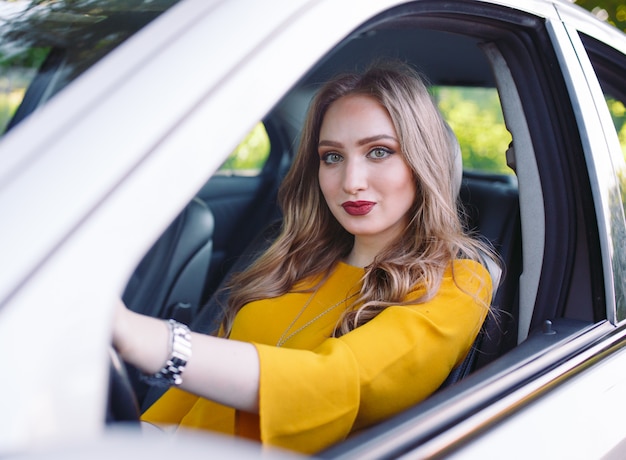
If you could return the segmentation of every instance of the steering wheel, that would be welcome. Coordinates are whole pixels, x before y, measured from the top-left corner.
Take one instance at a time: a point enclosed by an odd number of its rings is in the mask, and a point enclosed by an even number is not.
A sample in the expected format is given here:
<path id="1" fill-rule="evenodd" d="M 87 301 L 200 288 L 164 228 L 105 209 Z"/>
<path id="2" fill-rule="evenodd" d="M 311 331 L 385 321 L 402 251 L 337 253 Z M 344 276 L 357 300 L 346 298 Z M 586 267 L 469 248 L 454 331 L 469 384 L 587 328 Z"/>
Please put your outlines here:
<path id="1" fill-rule="evenodd" d="M 110 354 L 109 388 L 107 405 L 106 410 L 106 423 L 109 424 L 118 422 L 139 423 L 140 411 L 136 397 L 124 364 L 115 350 L 110 346 Z"/>

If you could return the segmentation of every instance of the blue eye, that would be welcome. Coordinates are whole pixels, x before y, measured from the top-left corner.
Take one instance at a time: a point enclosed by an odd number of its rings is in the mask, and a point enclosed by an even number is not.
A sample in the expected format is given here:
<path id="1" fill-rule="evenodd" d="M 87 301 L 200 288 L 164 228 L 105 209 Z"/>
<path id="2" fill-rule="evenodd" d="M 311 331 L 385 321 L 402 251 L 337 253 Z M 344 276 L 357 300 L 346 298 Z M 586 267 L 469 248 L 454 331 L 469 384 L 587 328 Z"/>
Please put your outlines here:
<path id="1" fill-rule="evenodd" d="M 394 152 L 386 148 L 376 147 L 369 152 L 367 156 L 373 159 L 382 159 L 387 157 L 392 154 Z"/>
<path id="2" fill-rule="evenodd" d="M 322 157 L 322 161 L 327 164 L 333 164 L 341 162 L 343 160 L 342 156 L 337 153 L 333 152 L 325 153 Z"/>

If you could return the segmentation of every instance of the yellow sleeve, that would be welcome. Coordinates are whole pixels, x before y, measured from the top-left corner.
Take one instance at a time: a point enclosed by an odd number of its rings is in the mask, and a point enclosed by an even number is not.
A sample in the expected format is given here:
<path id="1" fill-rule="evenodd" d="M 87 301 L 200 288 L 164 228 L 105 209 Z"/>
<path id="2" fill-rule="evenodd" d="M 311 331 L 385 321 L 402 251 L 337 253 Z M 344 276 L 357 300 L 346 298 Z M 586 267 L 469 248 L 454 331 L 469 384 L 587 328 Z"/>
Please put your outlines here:
<path id="1" fill-rule="evenodd" d="M 261 364 L 260 387 L 260 429 L 262 442 L 307 453 L 312 453 L 343 439 L 352 431 L 378 422 L 423 400 L 438 388 L 453 368 L 461 362 L 471 347 L 485 317 L 491 288 L 486 271 L 476 263 L 455 264 L 455 283 L 450 276 L 446 276 L 438 293 L 432 300 L 418 305 L 389 307 L 368 323 L 339 338 L 329 338 L 313 351 L 296 350 L 256 344 Z"/>

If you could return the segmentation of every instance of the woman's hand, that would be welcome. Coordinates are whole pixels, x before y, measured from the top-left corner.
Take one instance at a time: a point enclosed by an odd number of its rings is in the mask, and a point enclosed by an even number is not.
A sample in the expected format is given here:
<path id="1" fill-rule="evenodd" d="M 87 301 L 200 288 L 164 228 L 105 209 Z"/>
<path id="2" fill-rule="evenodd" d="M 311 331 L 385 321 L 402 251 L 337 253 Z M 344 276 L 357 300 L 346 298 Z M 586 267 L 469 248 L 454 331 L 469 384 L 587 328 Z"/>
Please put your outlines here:
<path id="1" fill-rule="evenodd" d="M 113 346 L 123 360 L 136 366 L 144 372 L 150 374 L 157 372 L 163 365 L 169 357 L 169 331 L 164 321 L 135 313 L 128 309 L 121 299 L 117 302 L 113 324 Z"/>

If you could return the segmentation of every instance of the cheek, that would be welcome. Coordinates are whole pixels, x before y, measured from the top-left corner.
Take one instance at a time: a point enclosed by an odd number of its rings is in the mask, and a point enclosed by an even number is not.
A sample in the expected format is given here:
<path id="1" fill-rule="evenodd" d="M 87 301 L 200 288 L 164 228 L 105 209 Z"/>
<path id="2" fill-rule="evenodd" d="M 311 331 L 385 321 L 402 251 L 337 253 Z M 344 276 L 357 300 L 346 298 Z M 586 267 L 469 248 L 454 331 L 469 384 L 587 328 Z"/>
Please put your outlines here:
<path id="1" fill-rule="evenodd" d="M 413 176 L 407 166 L 398 171 L 388 178 L 388 184 L 393 183 L 395 191 L 394 195 L 402 198 L 400 203 L 402 207 L 409 208 L 413 205 L 417 192 Z"/>
<path id="2" fill-rule="evenodd" d="M 324 170 L 321 166 L 318 173 L 318 180 L 321 191 L 325 198 L 328 198 L 329 195 L 332 194 L 333 186 L 332 174 L 328 170 Z"/>

